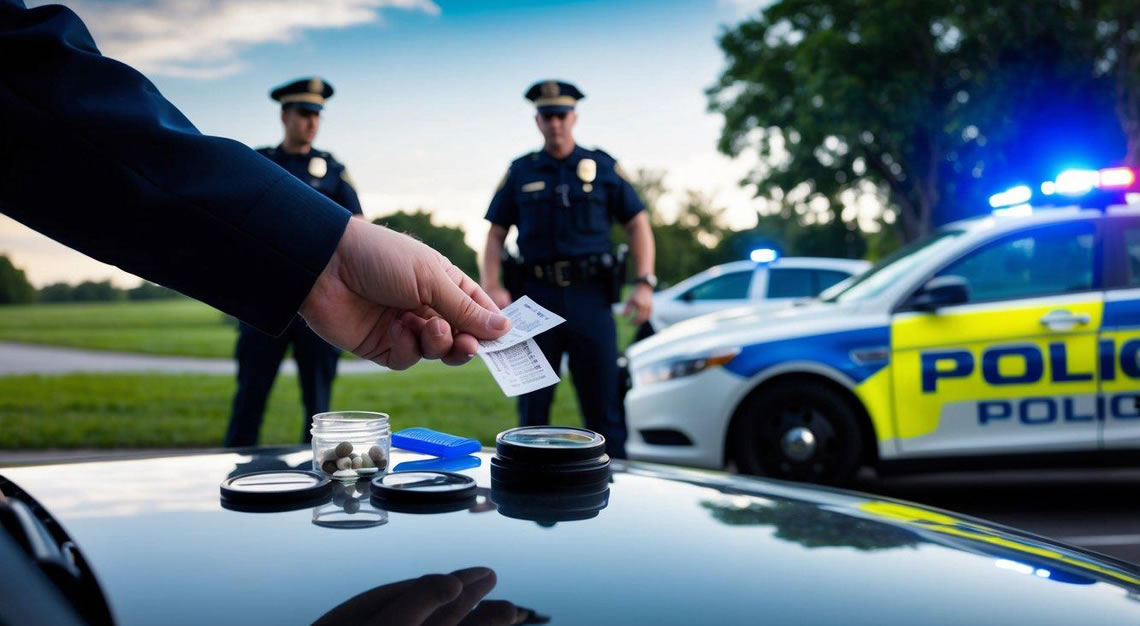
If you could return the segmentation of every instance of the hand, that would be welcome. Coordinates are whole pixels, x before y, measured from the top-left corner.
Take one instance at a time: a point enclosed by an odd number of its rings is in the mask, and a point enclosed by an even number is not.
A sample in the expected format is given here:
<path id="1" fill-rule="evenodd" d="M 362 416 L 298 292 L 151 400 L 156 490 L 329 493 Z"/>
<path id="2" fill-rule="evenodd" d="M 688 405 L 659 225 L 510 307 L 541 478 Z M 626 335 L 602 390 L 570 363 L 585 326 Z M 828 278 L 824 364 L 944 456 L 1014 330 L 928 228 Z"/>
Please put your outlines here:
<path id="1" fill-rule="evenodd" d="M 495 286 L 497 287 L 484 288 L 486 292 L 494 303 L 500 308 L 504 308 L 510 305 L 512 301 L 512 298 L 509 291 L 504 288 Z"/>
<path id="2" fill-rule="evenodd" d="M 448 575 L 435 574 L 380 586 L 358 595 L 337 606 L 314 622 L 314 626 L 365 626 L 373 624 L 391 626 L 419 626 L 428 624 L 442 626 L 470 625 L 493 626 L 529 623 L 543 623 L 549 619 L 506 601 L 480 601 L 498 582 L 494 572 L 484 566 L 455 571 Z"/>
<path id="3" fill-rule="evenodd" d="M 652 288 L 643 283 L 639 283 L 634 289 L 629 298 L 623 312 L 624 316 L 631 318 L 634 325 L 640 325 L 649 319 L 652 309 Z"/>
<path id="4" fill-rule="evenodd" d="M 366 359 L 396 370 L 408 368 L 422 358 L 439 359 L 450 365 L 463 365 L 475 355 L 478 339 L 494 339 L 509 331 L 510 322 L 478 285 L 435 250 L 403 234 L 359 220 L 350 220 L 335 252 L 302 305 L 300 312 L 311 328 L 327 341 Z"/>

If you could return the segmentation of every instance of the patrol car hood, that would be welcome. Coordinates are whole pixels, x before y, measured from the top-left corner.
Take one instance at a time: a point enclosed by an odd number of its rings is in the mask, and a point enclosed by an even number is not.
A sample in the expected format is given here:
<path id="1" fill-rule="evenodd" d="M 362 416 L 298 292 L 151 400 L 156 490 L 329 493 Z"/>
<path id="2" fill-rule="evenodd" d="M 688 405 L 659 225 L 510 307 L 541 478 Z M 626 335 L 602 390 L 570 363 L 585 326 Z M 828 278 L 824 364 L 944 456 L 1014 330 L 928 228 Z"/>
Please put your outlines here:
<path id="1" fill-rule="evenodd" d="M 498 582 L 488 596 L 533 609 L 557 624 L 891 624 L 932 623 L 1120 624 L 1140 622 L 1140 569 L 1020 532 L 925 507 L 856 493 L 711 473 L 683 472 L 642 463 L 614 464 L 610 487 L 594 499 L 560 500 L 550 492 L 515 498 L 489 487 L 488 453 L 479 454 L 480 466 L 463 472 L 476 478 L 482 493 L 470 508 L 437 514 L 382 511 L 364 497 L 348 495 L 307 508 L 279 513 L 246 513 L 222 508 L 218 483 L 239 472 L 307 466 L 312 454 L 306 447 L 146 459 L 1 469 L 0 473 L 39 500 L 63 525 L 90 561 L 120 624 L 242 623 L 309 623 L 352 596 L 378 585 L 475 566 L 490 567 Z M 331 509 L 350 519 L 383 521 L 366 528 L 331 528 L 315 524 Z M 393 451 L 393 464 L 423 458 Z"/>
<path id="2" fill-rule="evenodd" d="M 692 355 L 719 348 L 748 346 L 765 342 L 885 324 L 886 317 L 880 313 L 864 313 L 859 305 L 828 303 L 816 300 L 804 300 L 776 310 L 766 307 L 743 306 L 693 318 L 669 327 L 658 333 L 629 347 L 625 353 L 633 366 L 681 356 Z"/>

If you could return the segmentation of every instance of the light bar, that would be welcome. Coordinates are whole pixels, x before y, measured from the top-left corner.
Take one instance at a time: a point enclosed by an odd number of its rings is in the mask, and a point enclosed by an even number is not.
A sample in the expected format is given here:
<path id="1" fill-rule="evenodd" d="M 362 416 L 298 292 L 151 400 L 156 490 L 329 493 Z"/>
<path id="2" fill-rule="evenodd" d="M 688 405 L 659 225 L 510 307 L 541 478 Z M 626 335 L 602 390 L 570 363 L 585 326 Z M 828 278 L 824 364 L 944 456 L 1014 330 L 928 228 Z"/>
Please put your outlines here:
<path id="1" fill-rule="evenodd" d="M 753 262 L 760 263 L 769 263 L 776 260 L 777 256 L 776 250 L 769 248 L 760 248 L 751 251 L 750 258 Z"/>
<path id="2" fill-rule="evenodd" d="M 1135 183 L 1136 179 L 1135 174 L 1132 169 L 1125 167 L 1119 167 L 1099 170 L 1099 182 L 1098 186 L 1103 189 L 1118 189 L 1129 188 Z"/>
<path id="3" fill-rule="evenodd" d="M 1065 170 L 1058 175 L 1055 181 L 1055 192 L 1059 194 L 1068 195 L 1079 195 L 1087 193 L 1099 184 L 1100 180 L 1099 172 L 1092 170 L 1082 170 L 1075 169 L 1071 170 Z"/>
<path id="4" fill-rule="evenodd" d="M 1019 185 L 1004 191 L 990 196 L 989 203 L 992 208 L 997 208 L 1018 205 L 1027 203 L 1032 198 L 1032 191 L 1027 185 Z"/>

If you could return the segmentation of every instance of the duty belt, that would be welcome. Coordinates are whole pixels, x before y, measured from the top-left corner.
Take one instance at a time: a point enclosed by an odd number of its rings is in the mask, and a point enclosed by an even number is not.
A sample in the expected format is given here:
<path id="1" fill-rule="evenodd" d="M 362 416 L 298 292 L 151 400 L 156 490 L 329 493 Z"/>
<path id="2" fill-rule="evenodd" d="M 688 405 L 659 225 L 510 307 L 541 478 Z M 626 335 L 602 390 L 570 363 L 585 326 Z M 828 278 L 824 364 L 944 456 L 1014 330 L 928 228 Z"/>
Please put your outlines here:
<path id="1" fill-rule="evenodd" d="M 610 276 L 614 269 L 615 259 L 613 255 L 609 253 L 580 256 L 534 264 L 528 263 L 524 265 L 524 276 L 529 279 L 536 279 L 560 287 L 566 287 L 577 284 L 607 280 Z"/>

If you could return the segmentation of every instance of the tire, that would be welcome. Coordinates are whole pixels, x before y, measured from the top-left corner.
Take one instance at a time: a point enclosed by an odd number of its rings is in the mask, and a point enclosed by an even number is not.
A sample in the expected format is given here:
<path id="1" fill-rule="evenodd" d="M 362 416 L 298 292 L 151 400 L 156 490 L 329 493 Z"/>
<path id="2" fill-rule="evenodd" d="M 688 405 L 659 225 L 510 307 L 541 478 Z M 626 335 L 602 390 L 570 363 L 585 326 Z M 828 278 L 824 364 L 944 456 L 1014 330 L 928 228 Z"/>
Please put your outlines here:
<path id="1" fill-rule="evenodd" d="M 651 324 L 647 321 L 641 324 L 637 329 L 634 338 L 634 342 L 640 341 L 653 335 L 655 332 Z"/>
<path id="2" fill-rule="evenodd" d="M 767 476 L 781 479 L 841 486 L 851 480 L 859 466 L 864 443 L 855 410 L 846 399 L 826 384 L 814 381 L 790 381 L 785 384 L 777 384 L 748 398 L 743 405 L 730 436 L 735 460 L 742 473 Z M 804 431 L 796 429 L 807 429 L 815 445 L 803 445 L 804 437 L 799 438 L 800 446 L 784 439 Z"/>

